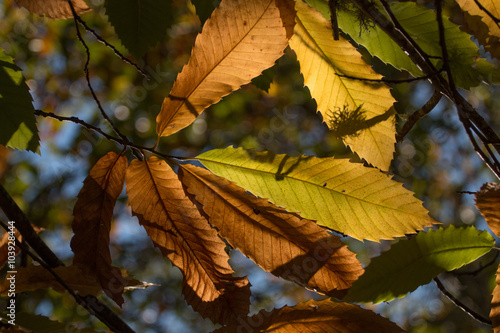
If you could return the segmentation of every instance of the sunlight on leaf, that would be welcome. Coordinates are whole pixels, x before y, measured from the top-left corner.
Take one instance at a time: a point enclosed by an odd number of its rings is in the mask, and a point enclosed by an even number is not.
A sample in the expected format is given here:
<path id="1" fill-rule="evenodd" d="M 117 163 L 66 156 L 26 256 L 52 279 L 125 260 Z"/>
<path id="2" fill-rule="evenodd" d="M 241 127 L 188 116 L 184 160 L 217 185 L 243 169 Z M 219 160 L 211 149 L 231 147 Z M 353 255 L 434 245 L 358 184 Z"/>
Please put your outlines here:
<path id="1" fill-rule="evenodd" d="M 202 207 L 210 222 L 231 245 L 253 260 L 266 271 L 327 295 L 340 297 L 346 293 L 336 291 L 349 288 L 363 271 L 360 263 L 341 241 L 339 237 L 332 235 L 312 221 L 297 216 L 271 204 L 265 199 L 259 199 L 227 180 L 217 176 L 205 169 L 191 165 L 181 165 L 179 173 L 180 178 L 187 190 Z"/>
<path id="2" fill-rule="evenodd" d="M 429 283 L 432 279 L 441 273 L 459 268 L 477 259 L 490 251 L 494 245 L 494 238 L 486 231 L 479 231 L 473 227 L 457 228 L 452 225 L 445 229 L 431 230 L 427 232 L 422 232 L 408 240 L 402 240 L 392 246 L 390 250 L 384 252 L 378 257 L 372 259 L 365 272 L 353 285 L 345 298 L 346 301 L 355 302 L 369 302 L 378 303 L 384 301 L 390 301 L 414 290 L 419 286 Z"/>
<path id="3" fill-rule="evenodd" d="M 296 53 L 304 79 L 305 84 L 316 101 L 324 120 L 330 128 L 335 128 L 333 120 L 338 113 L 345 111 L 352 112 L 357 109 L 361 109 L 366 119 L 359 128 L 350 128 L 343 131 L 356 134 L 345 137 L 344 141 L 353 151 L 373 165 L 383 170 L 388 170 L 395 150 L 395 112 L 392 107 L 395 101 L 390 92 L 390 88 L 383 83 L 369 82 L 343 77 L 341 75 L 364 79 L 382 79 L 381 75 L 377 74 L 362 58 L 360 53 L 345 39 L 341 37 L 338 41 L 333 41 L 331 23 L 323 18 L 320 13 L 301 1 L 297 1 L 297 22 L 295 26 L 294 35 L 290 41 L 290 46 Z M 346 122 L 337 126 L 349 126 Z"/>
<path id="4" fill-rule="evenodd" d="M 376 241 L 398 237 L 415 232 L 438 222 L 429 217 L 421 201 L 414 197 L 412 192 L 403 188 L 402 184 L 373 168 L 364 167 L 361 163 L 350 163 L 347 159 L 321 158 L 309 156 L 294 157 L 285 155 L 276 155 L 270 152 L 259 152 L 230 147 L 223 149 L 211 150 L 196 157 L 211 171 L 234 182 L 257 196 L 268 199 L 275 204 L 293 212 L 299 212 L 302 217 L 314 220 L 319 224 L 361 240 L 366 239 Z"/>
<path id="5" fill-rule="evenodd" d="M 287 32 L 293 25 L 294 10 L 285 1 L 265 0 L 246 1 L 242 0 L 223 0 L 206 23 L 197 38 L 189 61 L 178 76 L 170 93 L 165 99 L 157 119 L 157 133 L 161 136 L 168 136 L 190 125 L 198 115 L 211 105 L 218 102 L 221 98 L 251 81 L 255 77 L 259 76 L 264 70 L 272 66 L 277 59 L 281 56 L 290 36 Z"/>
<path id="6" fill-rule="evenodd" d="M 270 312 L 263 310 L 251 317 L 245 319 L 241 319 L 238 326 L 223 327 L 212 332 L 214 333 L 266 332 L 280 333 L 299 332 L 363 333 L 397 333 L 405 332 L 394 323 L 383 317 L 369 310 L 363 309 L 356 305 L 346 303 L 334 302 L 330 300 L 318 301 L 310 300 L 310 301 L 298 304 L 294 306 L 288 306 L 278 309 L 274 309 Z"/>
<path id="7" fill-rule="evenodd" d="M 73 210 L 74 219 L 72 225 L 74 235 L 71 241 L 71 248 L 74 253 L 73 264 L 79 266 L 86 272 L 95 276 L 106 294 L 120 306 L 124 303 L 122 295 L 125 282 L 118 268 L 111 266 L 111 257 L 109 247 L 109 236 L 115 203 L 123 188 L 128 159 L 113 152 L 109 153 L 100 159 L 90 171 L 89 175 L 85 180 Z"/>
<path id="8" fill-rule="evenodd" d="M 206 219 L 201 215 L 196 207 L 186 196 L 177 176 L 167 163 L 153 156 L 148 160 L 141 161 L 133 160 L 127 170 L 126 182 L 129 201 L 133 215 L 138 217 L 140 224 L 144 227 L 156 246 L 160 249 L 163 255 L 168 257 L 174 265 L 182 271 L 184 277 L 182 291 L 189 305 L 204 317 L 209 317 L 214 323 L 229 324 L 234 323 L 239 316 L 246 316 L 249 310 L 250 298 L 250 285 L 246 277 L 242 278 L 232 276 L 233 271 L 228 262 L 229 257 L 224 250 L 225 244 L 218 236 L 216 230 L 210 227 Z"/>
<path id="9" fill-rule="evenodd" d="M 500 237 L 500 184 L 491 182 L 485 184 L 481 187 L 480 191 L 475 193 L 476 199 L 476 205 L 479 210 L 484 217 L 488 225 L 493 232 L 497 237 Z"/>
<path id="10" fill-rule="evenodd" d="M 72 18 L 73 14 L 67 0 L 15 0 L 18 5 L 24 7 L 32 13 L 40 16 L 44 16 L 50 19 L 59 19 Z M 87 5 L 84 0 L 71 0 L 72 3 L 77 14 L 79 15 L 91 10 Z"/>
<path id="11" fill-rule="evenodd" d="M 494 333 L 499 333 L 500 331 L 500 264 L 496 272 L 495 286 L 492 295 L 493 295 L 491 303 L 491 307 L 490 314 L 489 316 L 492 322 L 492 326 Z"/>

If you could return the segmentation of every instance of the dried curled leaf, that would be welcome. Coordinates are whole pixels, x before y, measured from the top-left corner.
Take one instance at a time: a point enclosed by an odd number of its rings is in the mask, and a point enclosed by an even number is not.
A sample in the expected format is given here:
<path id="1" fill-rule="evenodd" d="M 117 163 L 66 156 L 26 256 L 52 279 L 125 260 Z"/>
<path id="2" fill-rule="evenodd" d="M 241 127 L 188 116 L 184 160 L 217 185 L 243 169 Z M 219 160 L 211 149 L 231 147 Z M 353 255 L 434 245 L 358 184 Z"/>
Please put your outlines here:
<path id="1" fill-rule="evenodd" d="M 200 214 L 197 208 L 186 196 L 177 176 L 167 163 L 153 156 L 148 160 L 141 161 L 137 160 L 132 161 L 127 171 L 126 181 L 129 200 L 133 215 L 137 216 L 156 246 L 173 262 L 182 272 L 184 277 L 182 290 L 187 302 L 204 317 L 208 317 L 214 322 L 224 324 L 236 323 L 237 317 L 246 316 L 249 310 L 250 285 L 246 277 L 242 278 L 232 276 L 233 271 L 228 262 L 229 257 L 225 251 L 225 243 L 218 237 L 217 233 Z"/>
<path id="2" fill-rule="evenodd" d="M 476 205 L 479 210 L 484 217 L 488 225 L 497 237 L 500 237 L 500 184 L 492 182 L 488 182 L 481 187 L 480 191 L 475 194 L 476 198 Z"/>
<path id="3" fill-rule="evenodd" d="M 50 19 L 64 19 L 73 17 L 72 11 L 67 1 L 68 0 L 15 0 L 18 5 L 24 7 L 32 13 L 40 16 L 44 16 Z M 84 0 L 71 0 L 74 8 L 75 12 L 79 15 L 91 10 L 87 5 Z"/>
<path id="4" fill-rule="evenodd" d="M 277 276 L 293 281 L 303 286 L 331 296 L 342 297 L 346 288 L 364 272 L 360 263 L 341 241 L 339 237 L 331 235 L 313 221 L 302 218 L 270 203 L 266 200 L 255 197 L 236 185 L 223 178 L 217 176 L 205 169 L 191 165 L 181 165 L 179 173 L 179 177 L 189 193 L 201 205 L 211 224 L 218 228 L 220 235 L 263 268 Z"/>
<path id="5" fill-rule="evenodd" d="M 109 153 L 101 158 L 91 170 L 88 177 L 84 180 L 84 185 L 79 194 L 73 211 L 74 217 L 72 225 L 74 236 L 71 241 L 71 247 L 74 253 L 73 264 L 79 266 L 85 271 L 95 276 L 106 294 L 120 306 L 124 303 L 122 295 L 125 281 L 122 277 L 118 268 L 111 266 L 111 257 L 109 248 L 111 223 L 115 203 L 123 188 L 128 159 L 113 152 Z"/>
<path id="6" fill-rule="evenodd" d="M 223 327 L 212 332 L 215 333 L 264 332 L 282 333 L 297 332 L 363 333 L 388 333 L 405 332 L 394 323 L 383 317 L 369 310 L 363 309 L 356 305 L 345 303 L 337 303 L 329 300 L 319 301 L 315 301 L 311 300 L 291 307 L 287 306 L 279 309 L 275 309 L 270 312 L 263 310 L 251 317 L 240 320 L 239 325 L 235 326 Z"/>
<path id="7" fill-rule="evenodd" d="M 281 55 L 288 44 L 294 22 L 294 9 L 284 1 L 266 0 L 223 0 L 206 23 L 197 38 L 189 62 L 178 76 L 170 93 L 163 102 L 160 113 L 157 117 L 157 133 L 161 136 L 168 136 L 188 126 L 209 106 L 219 101 L 226 95 L 248 83 L 254 78 L 260 75 L 262 71 L 272 66 Z"/>

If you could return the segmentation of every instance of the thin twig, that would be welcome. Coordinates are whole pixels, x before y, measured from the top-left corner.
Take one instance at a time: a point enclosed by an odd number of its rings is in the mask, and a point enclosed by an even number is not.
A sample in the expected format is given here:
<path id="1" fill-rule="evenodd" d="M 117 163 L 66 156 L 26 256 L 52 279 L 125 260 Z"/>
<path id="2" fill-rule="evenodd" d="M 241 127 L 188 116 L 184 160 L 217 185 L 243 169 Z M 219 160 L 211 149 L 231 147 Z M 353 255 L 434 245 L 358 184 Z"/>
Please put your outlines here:
<path id="1" fill-rule="evenodd" d="M 24 239 L 35 251 L 39 255 L 41 259 L 48 267 L 53 268 L 65 265 L 41 239 L 35 231 L 27 217 L 24 213 L 17 205 L 5 189 L 0 184 L 0 206 L 9 219 L 15 222 L 16 229 L 20 232 Z M 85 306 L 82 304 L 89 312 L 100 320 L 112 330 L 115 332 L 133 333 L 134 331 L 119 317 L 104 304 L 92 295 L 83 297 Z"/>
<path id="2" fill-rule="evenodd" d="M 78 39 L 82 45 L 85 49 L 86 55 L 86 61 L 84 67 L 84 72 L 86 77 L 87 85 L 91 93 L 93 98 L 97 105 L 100 112 L 103 117 L 109 124 L 112 128 L 114 132 L 118 135 L 124 140 L 128 141 L 126 137 L 119 131 L 104 110 L 94 90 L 90 81 L 89 65 L 90 61 L 90 51 L 88 46 L 82 37 L 78 23 L 76 10 L 74 8 L 73 4 L 71 0 L 67 0 L 73 14 L 77 36 Z"/>
<path id="3" fill-rule="evenodd" d="M 424 80 L 428 79 L 434 76 L 439 75 L 441 71 L 438 71 L 438 72 L 427 75 L 412 78 L 406 79 L 398 79 L 400 80 L 381 78 L 383 79 L 371 79 L 356 77 L 351 76 L 342 74 L 339 74 L 335 73 L 336 76 L 359 81 L 378 83 L 392 83 L 396 84 L 405 83 L 409 83 L 417 81 Z"/>
<path id="4" fill-rule="evenodd" d="M 396 136 L 396 141 L 398 142 L 402 140 L 409 132 L 417 122 L 435 108 L 436 105 L 438 104 L 442 97 L 441 93 L 439 91 L 435 91 L 434 93 L 424 106 L 419 110 L 411 114 L 408 119 L 400 130 Z"/>
<path id="5" fill-rule="evenodd" d="M 468 314 L 474 319 L 477 321 L 491 326 L 492 324 L 491 320 L 482 316 L 471 309 L 459 300 L 449 292 L 438 278 L 437 277 L 433 279 L 437 285 L 438 289 L 453 303 L 458 307 Z"/>
<path id="6" fill-rule="evenodd" d="M 75 11 L 74 16 L 79 23 L 84 27 L 86 31 L 90 33 L 100 42 L 112 50 L 115 54 L 117 56 L 123 61 L 131 65 L 142 75 L 149 80 L 150 80 L 150 78 L 147 73 L 146 73 L 135 63 L 120 53 L 114 46 L 109 43 L 103 38 L 94 30 L 87 25 L 79 15 L 78 15 Z"/>
<path id="7" fill-rule="evenodd" d="M 443 64 L 442 68 L 446 73 L 448 78 L 448 82 L 451 89 L 455 94 L 456 88 L 453 77 L 451 71 L 449 60 L 448 52 L 446 44 L 445 32 L 442 14 L 442 0 L 435 0 L 436 18 L 438 24 L 439 38 L 439 44 L 441 49 L 442 55 Z"/>
<path id="8" fill-rule="evenodd" d="M 495 16 L 487 9 L 477 0 L 474 0 L 474 1 L 479 8 L 483 11 L 494 21 L 496 25 L 500 28 L 500 19 Z"/>

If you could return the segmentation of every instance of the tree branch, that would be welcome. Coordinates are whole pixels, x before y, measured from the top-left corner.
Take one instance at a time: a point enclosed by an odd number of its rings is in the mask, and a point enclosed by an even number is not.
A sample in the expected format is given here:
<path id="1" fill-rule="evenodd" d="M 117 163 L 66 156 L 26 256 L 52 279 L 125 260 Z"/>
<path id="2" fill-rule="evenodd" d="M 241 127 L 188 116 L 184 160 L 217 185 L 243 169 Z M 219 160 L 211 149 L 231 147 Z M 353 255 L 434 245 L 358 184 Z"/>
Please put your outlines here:
<path id="1" fill-rule="evenodd" d="M 491 320 L 489 319 L 484 317 L 471 309 L 459 300 L 448 291 L 439 279 L 439 278 L 435 277 L 434 280 L 439 290 L 453 303 L 477 321 L 491 326 L 492 324 Z"/>
<path id="2" fill-rule="evenodd" d="M 70 292 L 70 289 L 58 275 L 49 268 L 64 266 L 64 263 L 55 255 L 34 230 L 28 218 L 15 202 L 1 184 L 0 186 L 0 207 L 11 221 L 15 221 L 15 227 L 21 234 L 26 242 L 37 252 L 41 259 L 40 263 L 43 267 L 48 269 L 61 284 Z M 134 331 L 113 312 L 107 306 L 102 303 L 94 296 L 88 296 L 82 297 L 76 294 L 71 290 L 70 294 L 74 297 L 77 302 L 89 311 L 89 313 L 95 316 L 111 329 L 115 332 L 124 333 L 133 333 Z M 19 247 L 25 251 L 27 250 L 22 243 L 17 242 Z M 32 253 L 28 251 L 28 253 L 31 257 Z"/>
<path id="3" fill-rule="evenodd" d="M 435 91 L 434 93 L 424 106 L 419 110 L 411 114 L 400 130 L 396 136 L 396 141 L 398 142 L 402 140 L 409 132 L 417 122 L 435 108 L 436 105 L 438 104 L 442 97 L 441 92 Z"/>

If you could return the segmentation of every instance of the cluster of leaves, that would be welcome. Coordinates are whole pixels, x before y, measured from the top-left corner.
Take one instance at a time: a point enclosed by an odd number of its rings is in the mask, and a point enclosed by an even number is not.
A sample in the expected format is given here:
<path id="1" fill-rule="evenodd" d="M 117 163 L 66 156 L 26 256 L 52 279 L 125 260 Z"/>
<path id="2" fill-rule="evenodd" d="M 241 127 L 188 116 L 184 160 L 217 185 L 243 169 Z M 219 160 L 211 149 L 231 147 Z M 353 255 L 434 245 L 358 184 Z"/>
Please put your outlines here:
<path id="1" fill-rule="evenodd" d="M 49 287 L 64 290 L 56 276 L 81 295 L 96 295 L 102 291 L 121 307 L 124 290 L 149 286 L 124 275 L 119 268 L 113 266 L 109 245 L 114 206 L 125 185 L 130 208 L 155 245 L 183 274 L 182 292 L 188 304 L 203 317 L 223 326 L 217 332 L 300 330 L 306 324 L 311 330 L 340 332 L 398 332 L 402 330 L 386 319 L 351 303 L 380 303 L 402 297 L 440 274 L 469 264 L 494 248 L 494 237 L 473 227 L 428 229 L 440 223 L 430 217 L 420 200 L 387 174 L 396 148 L 395 102 L 389 83 L 367 63 L 356 47 L 362 45 L 369 54 L 416 77 L 441 78 L 467 90 L 485 80 L 493 84 L 500 74 L 491 62 L 479 57 L 478 47 L 470 40 L 470 35 L 434 11 L 411 2 L 380 2 L 427 56 L 428 66 L 440 69 L 429 73 L 386 30 L 382 23 L 387 19 L 374 2 L 352 1 L 358 10 L 338 10 L 335 14 L 326 0 L 222 0 L 214 9 L 193 0 L 204 22 L 202 32 L 197 37 L 189 61 L 178 75 L 155 121 L 158 136 L 154 148 L 141 147 L 131 142 L 114 127 L 119 137 L 105 136 L 124 147 L 119 154 L 111 151 L 94 164 L 74 205 L 73 237 L 70 245 L 74 253 L 73 266 L 62 266 L 47 274 L 44 267 L 32 265 L 17 271 L 18 292 Z M 228 147 L 205 152 L 189 160 L 167 155 L 156 150 L 161 137 L 167 137 L 191 125 L 205 110 L 271 68 L 289 46 L 296 54 L 304 80 L 326 124 L 343 138 L 343 142 L 366 163 L 333 157 L 295 156 Z M 34 109 L 20 68 L 1 50 L 0 121 L 2 128 L 0 143 L 11 148 L 37 150 L 39 141 L 34 114 L 52 116 Z M 266 271 L 337 300 L 311 301 L 249 316 L 250 284 L 247 278 L 234 276 L 227 249 L 237 249 Z M 122 43 L 134 56 L 140 57 L 160 40 L 169 22 L 169 2 L 147 1 L 129 2 L 132 7 L 126 9 L 122 2 L 107 0 L 103 6 Z M 474 33 L 486 37 L 479 39 L 497 57 L 496 40 L 500 37 L 494 1 L 486 2 L 478 9 L 475 1 L 457 1 L 471 15 L 479 15 L 484 22 Z M 48 7 L 40 1 L 16 1 L 33 13 L 55 19 L 73 17 L 76 23 L 83 21 L 79 16 L 91 9 L 82 1 L 53 0 Z M 365 270 L 339 234 L 360 240 L 378 241 L 416 234 L 400 241 L 372 261 Z M 477 193 L 477 205 L 498 237 L 498 199 L 497 185 L 487 184 Z M 496 331 L 500 327 L 497 299 L 500 297 L 500 287 L 495 288 L 491 316 Z M 432 81 L 438 91 L 458 103 L 454 91 L 440 80 Z M 343 34 L 334 41 L 334 28 L 339 28 Z M 5 294 L 10 286 L 7 277 L 1 289 Z M 366 15 L 368 24 L 359 24 L 359 15 Z M 377 22 L 373 10 L 385 18 Z M 76 118 L 57 118 L 77 122 Z"/>

